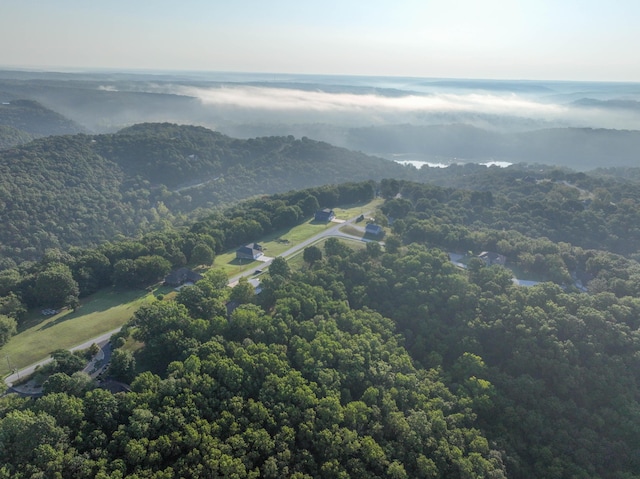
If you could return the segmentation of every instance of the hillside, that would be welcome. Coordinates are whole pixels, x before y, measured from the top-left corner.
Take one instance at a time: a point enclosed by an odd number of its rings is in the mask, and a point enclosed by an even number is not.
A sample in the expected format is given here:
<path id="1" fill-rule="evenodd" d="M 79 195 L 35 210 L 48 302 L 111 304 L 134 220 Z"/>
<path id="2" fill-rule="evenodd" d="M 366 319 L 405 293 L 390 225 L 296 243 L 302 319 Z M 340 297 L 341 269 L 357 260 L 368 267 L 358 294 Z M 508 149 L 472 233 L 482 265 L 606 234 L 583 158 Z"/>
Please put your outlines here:
<path id="1" fill-rule="evenodd" d="M 7 149 L 16 146 L 28 143 L 34 139 L 34 136 L 11 126 L 5 125 L 0 124 L 0 150 Z"/>
<path id="2" fill-rule="evenodd" d="M 333 183 L 407 175 L 409 170 L 397 164 L 303 138 L 278 137 L 237 140 L 203 128 L 168 124 L 144 124 L 125 129 L 116 134 L 91 136 L 83 135 L 43 138 L 24 146 L 0 152 L 0 220 L 5 227 L 0 231 L 0 257 L 16 260 L 36 259 L 49 247 L 87 246 L 111 239 L 118 234 L 132 235 L 154 227 L 164 221 L 172 222 L 201 208 L 209 208 L 252 196 Z"/>
<path id="3" fill-rule="evenodd" d="M 512 181 L 513 170 L 491 171 L 498 180 L 492 192 L 471 191 L 386 179 L 378 185 L 386 200 L 374 216 L 382 225 L 393 216 L 383 247 L 374 241 L 358 248 L 333 237 L 306 249 L 303 263 L 276 258 L 261 279 L 260 295 L 247 282 L 230 289 L 218 262 L 199 282 L 176 293 L 160 294 L 137 310 L 129 324 L 112 341 L 114 348 L 108 376 L 131 385 L 130 391 L 113 393 L 77 370 L 86 362 L 59 351 L 49 367 L 41 399 L 1 398 L 0 455 L 6 477 L 140 477 L 455 478 L 637 478 L 640 465 L 640 399 L 639 263 L 602 250 L 578 248 L 571 231 L 562 231 L 557 243 L 539 235 L 566 220 L 546 213 L 578 208 L 577 196 L 604 179 L 552 171 L 547 179 Z M 367 200 L 374 196 L 372 182 L 304 190 L 250 200 L 216 213 L 184 230 L 166 229 L 132 241 L 114 242 L 94 250 L 54 252 L 40 262 L 0 276 L 14 303 L 16 295 L 37 302 L 60 277 L 83 289 L 105 279 L 138 288 L 152 284 L 207 244 L 220 249 L 273 231 L 282 220 L 307 221 L 290 214 L 334 194 L 336 201 Z M 599 222 L 616 213 L 618 223 L 636 224 L 634 206 L 622 198 L 620 211 L 608 210 L 615 203 L 595 197 L 580 219 L 594 226 L 591 239 L 598 240 Z M 495 251 L 507 256 L 506 268 L 471 257 L 464 268 L 452 263 L 446 252 L 458 250 L 474 256 L 483 251 Z M 544 275 L 548 281 L 528 288 L 515 285 L 510 267 L 524 273 Z M 516 226 L 543 224 L 527 235 L 500 223 L 508 213 Z M 614 183 L 613 196 L 625 194 L 627 183 Z M 584 277 L 588 292 L 569 283 Z M 520 210 L 526 197 L 540 205 Z M 229 300 L 238 307 L 229 313 Z"/>
<path id="4" fill-rule="evenodd" d="M 82 132 L 83 128 L 71 120 L 33 100 L 17 99 L 16 100 L 4 101 L 0 104 L 0 125 L 6 125 L 25 132 L 35 136 L 62 135 Z"/>
<path id="5" fill-rule="evenodd" d="M 409 154 L 431 161 L 443 160 L 449 162 L 457 160 L 461 162 L 474 161 L 500 160 L 515 163 L 535 163 L 565 167 L 581 171 L 610 166 L 629 167 L 638 165 L 640 146 L 640 131 L 584 128 L 549 128 L 517 133 L 500 133 L 462 124 L 424 126 L 406 125 L 390 125 L 351 129 L 344 143 L 346 147 L 380 155 Z"/>

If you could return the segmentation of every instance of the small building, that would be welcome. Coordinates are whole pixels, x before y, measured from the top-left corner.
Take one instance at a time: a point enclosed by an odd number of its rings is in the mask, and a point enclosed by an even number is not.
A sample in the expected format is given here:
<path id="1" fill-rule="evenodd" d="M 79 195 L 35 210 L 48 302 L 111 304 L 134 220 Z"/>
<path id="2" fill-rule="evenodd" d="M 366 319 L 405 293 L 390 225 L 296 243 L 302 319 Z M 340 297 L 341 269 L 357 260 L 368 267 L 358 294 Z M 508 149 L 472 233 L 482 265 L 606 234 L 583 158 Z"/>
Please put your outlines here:
<path id="1" fill-rule="evenodd" d="M 504 266 L 507 260 L 506 256 L 493 252 L 484 251 L 477 256 L 484 261 L 487 266 L 496 265 L 500 265 Z"/>
<path id="2" fill-rule="evenodd" d="M 236 259 L 246 259 L 255 260 L 263 255 L 263 247 L 257 243 L 251 243 L 241 247 L 236 250 Z"/>
<path id="3" fill-rule="evenodd" d="M 328 222 L 334 219 L 335 217 L 335 212 L 332 210 L 328 208 L 324 208 L 324 209 L 316 211 L 315 215 L 314 217 L 315 221 L 322 222 Z"/>
<path id="4" fill-rule="evenodd" d="M 365 234 L 375 236 L 380 236 L 385 233 L 384 232 L 383 228 L 381 226 L 371 223 L 366 225 L 365 230 Z"/>
<path id="5" fill-rule="evenodd" d="M 171 272 L 166 276 L 164 280 L 164 284 L 168 286 L 181 286 L 188 283 L 194 283 L 198 281 L 204 277 L 202 275 L 187 268 L 182 267 L 178 269 Z"/>

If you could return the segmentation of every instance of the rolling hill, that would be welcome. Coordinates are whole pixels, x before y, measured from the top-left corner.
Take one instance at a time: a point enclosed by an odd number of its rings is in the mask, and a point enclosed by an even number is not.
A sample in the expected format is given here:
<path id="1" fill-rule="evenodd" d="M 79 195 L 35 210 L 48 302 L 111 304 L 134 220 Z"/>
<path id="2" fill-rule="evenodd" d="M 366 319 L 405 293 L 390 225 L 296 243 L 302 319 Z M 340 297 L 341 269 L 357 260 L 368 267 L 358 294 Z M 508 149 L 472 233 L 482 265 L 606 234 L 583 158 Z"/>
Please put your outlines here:
<path id="1" fill-rule="evenodd" d="M 47 248 L 90 245 L 111 239 L 118 234 L 133 235 L 167 221 L 175 222 L 201 208 L 209 208 L 248 197 L 334 183 L 407 176 L 411 170 L 391 162 L 304 138 L 274 137 L 239 140 L 199 127 L 164 124 L 141 124 L 110 135 L 72 135 L 43 138 L 22 146 L 0 152 L 0 221 L 5 226 L 0 233 L 0 259 L 31 260 L 38 258 Z"/>

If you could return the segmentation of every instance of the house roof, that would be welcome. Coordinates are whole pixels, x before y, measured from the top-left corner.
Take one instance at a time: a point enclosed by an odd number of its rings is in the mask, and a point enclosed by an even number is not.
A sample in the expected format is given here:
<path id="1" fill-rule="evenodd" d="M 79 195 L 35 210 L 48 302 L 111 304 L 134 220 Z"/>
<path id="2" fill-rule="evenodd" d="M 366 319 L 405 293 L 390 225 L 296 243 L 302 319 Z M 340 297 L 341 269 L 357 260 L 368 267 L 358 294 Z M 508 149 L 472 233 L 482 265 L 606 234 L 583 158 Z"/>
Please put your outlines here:
<path id="1" fill-rule="evenodd" d="M 185 282 L 194 282 L 198 281 L 204 277 L 202 275 L 187 268 L 183 267 L 170 272 L 165 278 L 165 283 L 170 284 L 181 284 Z"/>
<path id="2" fill-rule="evenodd" d="M 378 225 L 374 224 L 367 224 L 365 228 L 365 232 L 373 234 L 378 234 L 383 231 L 382 227 Z"/>
<path id="3" fill-rule="evenodd" d="M 253 258 L 257 258 L 263 254 L 263 247 L 256 243 L 252 243 L 246 246 L 242 246 L 236 250 L 236 255 L 249 256 Z"/>
<path id="4" fill-rule="evenodd" d="M 324 209 L 316 211 L 315 216 L 316 219 L 322 219 L 327 220 L 331 218 L 331 217 L 335 215 L 334 211 L 328 208 L 324 208 Z"/>

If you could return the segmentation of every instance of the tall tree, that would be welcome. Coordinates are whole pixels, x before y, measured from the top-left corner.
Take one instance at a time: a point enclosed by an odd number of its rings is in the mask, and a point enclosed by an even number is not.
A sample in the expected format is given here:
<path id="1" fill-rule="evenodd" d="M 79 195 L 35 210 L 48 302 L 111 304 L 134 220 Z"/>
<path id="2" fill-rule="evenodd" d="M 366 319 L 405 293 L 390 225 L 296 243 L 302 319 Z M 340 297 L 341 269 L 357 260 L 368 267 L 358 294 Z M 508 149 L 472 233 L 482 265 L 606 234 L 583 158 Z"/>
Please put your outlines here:
<path id="1" fill-rule="evenodd" d="M 56 263 L 51 265 L 46 269 L 37 275 L 34 292 L 37 302 L 41 305 L 53 307 L 59 307 L 64 305 L 69 299 L 78 298 L 79 292 L 78 284 L 73 277 L 69 266 L 62 264 Z"/>
<path id="2" fill-rule="evenodd" d="M 194 247 L 191 253 L 191 263 L 195 265 L 203 265 L 210 266 L 214 262 L 215 254 L 211 247 L 204 243 L 197 243 Z"/>
<path id="3" fill-rule="evenodd" d="M 322 251 L 316 246 L 312 245 L 304 249 L 303 256 L 304 261 L 312 265 L 316 262 L 322 260 Z"/>
<path id="4" fill-rule="evenodd" d="M 4 315 L 0 314 L 0 347 L 7 343 L 12 336 L 16 334 L 17 328 L 17 324 L 15 319 L 11 317 Z"/>
<path id="5" fill-rule="evenodd" d="M 289 265 L 283 257 L 276 257 L 271 263 L 269 267 L 269 274 L 272 276 L 280 276 L 286 279 L 291 276 L 291 271 Z"/>

